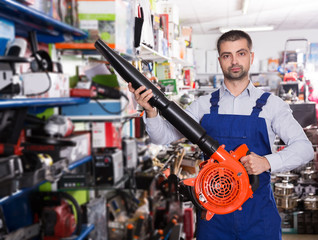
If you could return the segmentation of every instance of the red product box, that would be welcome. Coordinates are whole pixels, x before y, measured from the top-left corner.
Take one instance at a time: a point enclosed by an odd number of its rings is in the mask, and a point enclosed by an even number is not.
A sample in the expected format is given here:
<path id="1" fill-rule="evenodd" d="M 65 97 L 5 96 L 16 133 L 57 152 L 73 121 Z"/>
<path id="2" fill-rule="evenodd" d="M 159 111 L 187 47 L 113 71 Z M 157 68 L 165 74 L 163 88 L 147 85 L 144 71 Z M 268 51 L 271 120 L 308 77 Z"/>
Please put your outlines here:
<path id="1" fill-rule="evenodd" d="M 122 140 L 121 133 L 122 129 L 121 124 L 120 122 L 92 122 L 92 147 L 95 148 L 122 148 Z"/>

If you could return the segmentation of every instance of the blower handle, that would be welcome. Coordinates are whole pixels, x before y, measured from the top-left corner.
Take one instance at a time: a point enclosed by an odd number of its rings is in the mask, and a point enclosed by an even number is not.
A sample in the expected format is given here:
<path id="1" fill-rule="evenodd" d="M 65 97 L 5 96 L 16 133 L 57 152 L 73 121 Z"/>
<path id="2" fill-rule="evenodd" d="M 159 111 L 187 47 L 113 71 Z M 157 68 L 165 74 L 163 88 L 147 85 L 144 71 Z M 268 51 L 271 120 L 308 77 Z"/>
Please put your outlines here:
<path id="1" fill-rule="evenodd" d="M 259 175 L 248 175 L 250 183 L 250 184 L 252 188 L 253 194 L 256 191 L 259 186 Z M 251 153 L 249 149 L 246 154 L 246 155 L 250 155 Z"/>
<path id="2" fill-rule="evenodd" d="M 105 42 L 99 39 L 95 43 L 95 48 L 99 51 L 102 56 L 104 56 L 113 67 L 127 83 L 131 83 L 134 89 L 144 86 L 148 89 L 152 89 L 153 97 L 149 101 L 150 105 L 157 108 L 165 119 L 169 122 L 190 141 L 194 144 L 197 144 L 202 151 L 208 156 L 211 156 L 219 147 L 219 143 L 208 135 L 203 127 L 199 124 L 174 102 L 167 99 L 164 94 L 141 73 L 133 66 L 118 54 L 113 51 Z"/>
<path id="3" fill-rule="evenodd" d="M 231 156 L 237 161 L 241 161 L 239 160 L 244 156 L 251 154 L 251 153 L 246 144 L 243 144 L 239 146 L 233 151 L 230 151 Z M 212 157 L 213 158 L 218 160 L 227 159 L 227 151 L 223 148 L 226 146 L 222 145 L 218 150 Z M 259 186 L 259 175 L 248 175 L 250 184 L 252 188 L 252 190 L 254 193 Z"/>

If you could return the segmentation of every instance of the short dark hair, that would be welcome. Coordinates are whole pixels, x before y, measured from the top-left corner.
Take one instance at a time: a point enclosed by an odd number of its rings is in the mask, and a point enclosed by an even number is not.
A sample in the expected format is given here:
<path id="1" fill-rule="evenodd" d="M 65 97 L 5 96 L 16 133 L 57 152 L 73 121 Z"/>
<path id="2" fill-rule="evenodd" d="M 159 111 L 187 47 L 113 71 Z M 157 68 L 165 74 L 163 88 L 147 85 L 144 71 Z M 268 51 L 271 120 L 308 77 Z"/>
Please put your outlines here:
<path id="1" fill-rule="evenodd" d="M 248 43 L 248 47 L 250 51 L 252 48 L 252 42 L 251 38 L 246 32 L 239 30 L 232 30 L 225 33 L 220 36 L 217 42 L 217 49 L 219 54 L 220 52 L 220 47 L 221 43 L 225 42 L 226 41 L 235 41 L 241 39 L 246 39 Z"/>

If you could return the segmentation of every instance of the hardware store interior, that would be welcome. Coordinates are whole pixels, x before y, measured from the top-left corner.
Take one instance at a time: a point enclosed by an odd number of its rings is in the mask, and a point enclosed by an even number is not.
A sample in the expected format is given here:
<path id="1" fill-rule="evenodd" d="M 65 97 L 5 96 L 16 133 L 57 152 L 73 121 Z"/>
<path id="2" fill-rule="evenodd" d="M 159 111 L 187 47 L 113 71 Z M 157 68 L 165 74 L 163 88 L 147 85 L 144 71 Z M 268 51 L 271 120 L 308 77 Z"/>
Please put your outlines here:
<path id="1" fill-rule="evenodd" d="M 318 111 L 318 1 L 314 0 L 209 0 L 0 0 L 0 226 L 0 240 L 41 239 L 141 240 L 262 239 L 267 240 L 318 239 L 318 161 L 317 157 L 318 133 L 317 121 Z M 264 120 L 255 129 L 264 127 L 268 146 L 271 150 L 262 154 L 245 139 L 233 149 L 225 148 L 236 139 L 222 141 L 204 124 L 215 115 L 227 119 L 247 116 L 217 113 L 224 111 L 225 96 L 232 97 L 234 103 L 226 105 L 233 108 L 247 90 L 249 94 L 263 92 L 269 99 L 259 108 L 259 98 L 247 114 L 259 109 L 257 120 Z M 262 215 L 266 210 L 252 211 L 249 206 L 263 206 L 264 176 L 268 176 L 268 195 L 265 201 L 272 199 L 271 214 Z M 186 114 L 204 100 L 210 101 L 209 96 L 218 96 L 217 101 L 212 97 L 207 114 L 201 114 L 199 119 Z M 217 41 L 222 34 L 232 30 L 247 32 L 253 42 L 251 49 L 245 35 L 233 40 L 223 39 L 217 49 Z M 270 166 L 254 175 L 245 159 L 258 159 Z M 232 95 L 228 84 L 241 83 L 244 78 L 247 82 L 240 95 Z M 131 89 L 128 82 L 136 89 L 144 85 L 149 91 L 141 91 L 141 96 L 152 91 L 147 105 L 142 102 L 138 92 Z M 253 224 L 248 228 L 236 223 L 225 225 L 232 216 L 241 218 L 244 224 Z M 294 143 L 295 128 L 304 141 Z M 172 134 L 180 138 L 164 142 Z M 263 227 L 259 228 L 256 215 L 260 216 Z M 310 146 L 306 154 L 303 142 Z M 230 126 L 225 120 L 219 127 Z M 247 103 L 240 112 L 246 113 Z M 166 124 L 171 128 L 163 128 L 160 124 Z M 280 110 L 275 112 L 279 105 L 285 108 Z M 153 111 L 158 115 L 151 120 Z M 280 116 L 289 115 L 288 121 Z M 235 50 L 239 42 L 243 47 Z M 229 60 L 232 67 L 225 67 Z"/>

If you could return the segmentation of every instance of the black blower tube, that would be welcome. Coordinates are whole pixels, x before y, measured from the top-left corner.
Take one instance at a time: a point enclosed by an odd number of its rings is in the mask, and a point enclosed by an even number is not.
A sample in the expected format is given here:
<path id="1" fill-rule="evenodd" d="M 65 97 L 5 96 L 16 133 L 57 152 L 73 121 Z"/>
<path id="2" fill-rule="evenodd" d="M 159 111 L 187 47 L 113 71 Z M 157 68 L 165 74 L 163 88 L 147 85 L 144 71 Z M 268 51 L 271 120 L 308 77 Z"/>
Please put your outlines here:
<path id="1" fill-rule="evenodd" d="M 127 83 L 131 82 L 134 89 L 144 86 L 148 89 L 152 89 L 153 97 L 148 101 L 152 106 L 157 108 L 161 113 L 164 118 L 168 121 L 187 138 L 191 142 L 198 145 L 201 150 L 209 157 L 220 147 L 219 143 L 208 135 L 202 126 L 199 124 L 186 113 L 175 103 L 167 99 L 164 94 L 141 73 L 133 66 L 118 54 L 113 51 L 105 42 L 99 39 L 95 42 L 95 46 L 101 55 L 105 57 L 114 68 Z"/>

